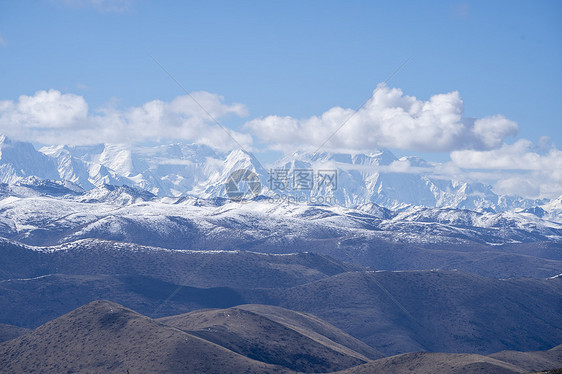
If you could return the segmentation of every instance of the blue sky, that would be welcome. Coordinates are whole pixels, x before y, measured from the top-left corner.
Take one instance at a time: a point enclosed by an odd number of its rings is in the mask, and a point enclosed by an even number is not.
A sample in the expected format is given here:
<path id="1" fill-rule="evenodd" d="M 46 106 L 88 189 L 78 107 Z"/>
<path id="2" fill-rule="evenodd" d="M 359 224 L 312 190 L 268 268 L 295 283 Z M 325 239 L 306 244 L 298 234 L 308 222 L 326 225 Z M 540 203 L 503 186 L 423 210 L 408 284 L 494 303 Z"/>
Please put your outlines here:
<path id="1" fill-rule="evenodd" d="M 388 103 L 356 116 L 347 133 L 342 131 L 339 147 L 349 149 L 357 145 L 363 152 L 381 145 L 391 149 L 398 155 L 420 155 L 432 161 L 445 162 L 459 160 L 456 166 L 474 171 L 486 167 L 478 161 L 491 156 L 513 158 L 512 152 L 519 152 L 520 163 L 495 165 L 498 170 L 538 170 L 541 165 L 559 161 L 557 152 L 530 169 L 521 166 L 532 152 L 541 158 L 562 145 L 560 106 L 562 85 L 562 3 L 558 1 L 435 1 L 431 2 L 315 1 L 235 1 L 55 0 L 17 2 L 0 0 L 0 103 L 0 132 L 37 143 L 57 141 L 66 142 L 107 140 L 94 137 L 122 120 L 120 136 L 108 130 L 108 141 L 148 141 L 130 134 L 132 128 L 147 129 L 132 122 L 140 117 L 126 114 L 156 100 L 170 105 L 158 110 L 181 117 L 178 122 L 202 132 L 214 123 L 207 118 L 178 108 L 188 102 L 180 100 L 185 94 L 149 56 L 156 58 L 188 91 L 210 93 L 211 97 L 199 96 L 218 120 L 240 136 L 240 142 L 267 160 L 271 155 L 303 144 L 312 148 L 352 111 L 330 114 L 330 108 L 357 109 L 400 64 L 411 58 L 378 95 Z M 394 108 L 396 101 L 390 98 L 392 88 L 401 90 L 399 97 L 415 97 L 420 105 L 430 103 L 438 117 L 446 109 L 430 99 L 434 95 L 458 92 L 458 98 L 446 97 L 447 105 L 456 105 L 462 100 L 462 118 L 495 119 L 482 122 L 481 127 L 491 123 L 496 135 L 473 135 L 473 124 L 462 130 L 474 137 L 469 146 L 458 133 L 438 147 L 435 139 L 429 136 L 426 143 L 396 139 L 383 131 L 372 142 L 353 139 L 353 132 L 372 131 L 365 123 L 384 119 L 373 119 L 373 110 Z M 47 91 L 41 101 L 64 100 L 57 110 L 73 105 L 76 113 L 64 115 L 58 126 L 23 110 L 21 94 L 33 101 L 41 90 Z M 303 134 L 292 143 L 289 133 L 279 141 L 270 134 L 290 128 Z M 193 131 L 180 131 L 178 137 L 186 140 L 199 141 Z M 404 129 L 406 137 L 429 124 L 412 122 L 413 130 Z M 174 128 L 164 126 L 155 133 L 170 131 L 168 138 L 174 138 Z M 79 126 L 95 126 L 95 133 L 80 132 Z M 314 131 L 314 139 L 307 145 L 307 130 Z M 46 118 L 54 122 L 59 115 L 51 112 Z M 150 110 L 141 110 L 144 116 L 153 118 Z M 417 113 L 407 120 L 417 121 Z M 560 184 L 549 186 L 556 192 Z"/>

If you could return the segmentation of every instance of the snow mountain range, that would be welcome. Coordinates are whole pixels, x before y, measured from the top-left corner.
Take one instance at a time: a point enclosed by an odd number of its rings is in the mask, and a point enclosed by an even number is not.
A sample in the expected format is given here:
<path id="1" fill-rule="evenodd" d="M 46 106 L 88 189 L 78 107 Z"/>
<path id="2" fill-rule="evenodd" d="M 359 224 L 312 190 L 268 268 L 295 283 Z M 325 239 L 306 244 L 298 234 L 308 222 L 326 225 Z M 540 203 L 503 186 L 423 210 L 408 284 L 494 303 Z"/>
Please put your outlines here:
<path id="1" fill-rule="evenodd" d="M 173 251 L 250 251 L 258 253 L 288 254 L 298 252 L 313 252 L 343 261 L 386 270 L 430 268 L 458 269 L 482 275 L 502 278 L 515 276 L 550 277 L 562 273 L 562 220 L 545 215 L 541 218 L 530 212 L 483 213 L 463 209 L 411 207 L 395 211 L 370 203 L 353 208 L 292 202 L 272 203 L 266 199 L 238 202 L 223 198 L 204 199 L 193 197 L 158 197 L 137 187 L 104 185 L 88 191 L 76 190 L 76 185 L 28 178 L 11 185 L 0 184 L 0 243 L 19 243 L 40 252 L 67 251 L 72 249 L 99 248 L 107 242 L 113 248 L 131 245 L 138 251 L 145 251 L 143 245 Z"/>
<path id="2" fill-rule="evenodd" d="M 418 157 L 404 157 L 399 159 L 388 150 L 378 150 L 368 154 L 297 153 L 279 160 L 266 169 L 251 153 L 241 150 L 223 152 L 198 144 L 177 144 L 146 146 L 107 144 L 88 146 L 47 146 L 36 150 L 31 143 L 12 140 L 0 135 L 0 182 L 12 185 L 31 177 L 68 183 L 87 191 L 106 185 L 135 187 L 159 197 L 193 196 L 206 199 L 226 197 L 225 184 L 232 172 L 238 169 L 249 169 L 260 177 L 263 195 L 270 196 L 280 195 L 298 198 L 302 201 L 317 201 L 349 207 L 355 207 L 369 203 L 395 210 L 414 205 L 422 207 L 468 209 L 483 212 L 498 212 L 531 209 L 545 205 L 551 209 L 556 206 L 556 201 L 526 199 L 521 197 L 497 195 L 490 186 L 477 182 L 439 179 L 419 173 L 401 172 L 396 166 L 404 163 L 421 168 L 429 164 Z M 316 181 L 307 189 L 290 188 L 296 173 L 303 170 L 316 174 L 319 170 L 329 171 L 336 174 L 336 184 L 321 185 Z M 275 187 L 273 174 L 278 170 L 284 171 L 288 188 L 280 190 Z"/>

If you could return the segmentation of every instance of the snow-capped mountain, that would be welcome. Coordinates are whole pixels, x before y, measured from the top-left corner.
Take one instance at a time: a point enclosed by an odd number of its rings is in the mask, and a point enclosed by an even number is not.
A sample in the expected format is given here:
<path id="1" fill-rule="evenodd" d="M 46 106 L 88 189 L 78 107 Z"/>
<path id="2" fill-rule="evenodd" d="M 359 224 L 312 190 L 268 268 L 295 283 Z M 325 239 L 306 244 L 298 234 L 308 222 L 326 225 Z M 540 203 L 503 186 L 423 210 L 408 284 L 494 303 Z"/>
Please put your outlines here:
<path id="1" fill-rule="evenodd" d="M 137 147 L 126 145 L 106 144 L 94 146 L 78 147 L 61 146 L 43 147 L 40 151 L 57 160 L 59 175 L 60 179 L 66 179 L 78 184 L 87 189 L 106 184 L 115 185 L 126 185 L 138 187 L 160 196 L 178 196 L 183 194 L 197 192 L 206 188 L 200 185 L 222 169 L 222 161 L 226 155 L 216 152 L 208 146 L 179 144 Z"/>
<path id="2" fill-rule="evenodd" d="M 562 267 L 562 221 L 547 220 L 526 212 L 485 213 L 459 209 L 410 207 L 395 212 L 372 203 L 353 208 L 303 203 L 278 203 L 266 198 L 259 198 L 241 203 L 219 198 L 207 199 L 192 197 L 157 197 L 143 190 L 127 186 L 103 186 L 81 192 L 61 183 L 28 180 L 25 185 L 0 185 L 0 237 L 29 245 L 52 246 L 89 239 L 154 246 L 176 250 L 246 250 L 279 254 L 308 251 L 379 269 L 456 268 L 481 274 L 502 277 L 522 275 L 544 277 L 560 274 Z"/>
<path id="3" fill-rule="evenodd" d="M 495 194 L 490 186 L 477 182 L 437 179 L 423 174 L 423 168 L 427 168 L 429 163 L 417 157 L 398 158 L 388 150 L 380 150 L 367 154 L 296 153 L 277 162 L 267 169 L 250 153 L 240 150 L 221 152 L 204 145 L 190 144 L 149 145 L 139 146 L 108 144 L 88 146 L 45 146 L 38 151 L 29 143 L 13 141 L 3 136 L 0 139 L 0 182 L 11 184 L 31 176 L 47 180 L 68 181 L 86 190 L 106 185 L 135 187 L 160 197 L 194 196 L 205 198 L 227 197 L 226 182 L 234 170 L 247 169 L 257 174 L 261 183 L 261 191 L 263 195 L 353 207 L 371 203 L 394 210 L 406 208 L 412 205 L 442 208 L 459 208 L 480 211 L 498 212 L 544 206 L 547 211 L 556 210 L 547 200 L 536 201 L 513 196 L 502 196 Z M 400 167 L 406 164 L 419 170 L 414 172 Z"/>
<path id="4" fill-rule="evenodd" d="M 368 154 L 335 154 L 321 153 L 317 154 L 299 153 L 280 161 L 275 168 L 289 169 L 289 176 L 294 175 L 294 171 L 299 169 L 322 170 L 337 170 L 337 187 L 329 190 L 316 185 L 311 189 L 297 193 L 315 197 L 331 195 L 336 198 L 338 205 L 355 206 L 370 202 L 393 209 L 414 205 L 430 207 L 448 207 L 468 209 L 501 211 L 511 209 L 515 206 L 531 206 L 537 203 L 533 201 L 519 198 L 507 198 L 496 195 L 489 186 L 480 183 L 455 180 L 442 180 L 415 173 L 402 172 L 397 165 L 406 162 L 415 167 L 426 167 L 427 162 L 419 158 L 396 158 L 388 149 Z"/>
<path id="5" fill-rule="evenodd" d="M 254 173 L 259 177 L 262 187 L 262 192 L 266 192 L 267 180 L 267 172 L 256 158 L 252 154 L 242 150 L 235 150 L 228 154 L 222 166 L 222 170 L 211 175 L 207 182 L 203 185 L 205 186 L 204 190 L 196 191 L 192 194 L 205 198 L 222 197 L 227 196 L 226 186 L 231 175 L 238 170 L 248 170 Z"/>
<path id="6" fill-rule="evenodd" d="M 532 210 L 531 212 L 540 217 L 546 219 L 555 220 L 562 216 L 562 195 L 555 199 L 554 199 L 540 206 L 532 208 L 530 209 L 534 209 L 534 213 Z M 540 214 L 535 213 L 539 209 Z"/>
<path id="7" fill-rule="evenodd" d="M 36 151 L 32 144 L 13 140 L 1 135 L 0 138 L 0 183 L 13 183 L 30 176 L 35 176 L 44 179 L 59 179 L 60 176 L 57 170 L 56 164 L 53 159 L 40 152 Z"/>
<path id="8" fill-rule="evenodd" d="M 85 203 L 110 203 L 118 205 L 126 205 L 153 200 L 156 196 L 145 190 L 125 185 L 121 186 L 104 185 L 88 191 L 81 195 L 78 201 Z"/>

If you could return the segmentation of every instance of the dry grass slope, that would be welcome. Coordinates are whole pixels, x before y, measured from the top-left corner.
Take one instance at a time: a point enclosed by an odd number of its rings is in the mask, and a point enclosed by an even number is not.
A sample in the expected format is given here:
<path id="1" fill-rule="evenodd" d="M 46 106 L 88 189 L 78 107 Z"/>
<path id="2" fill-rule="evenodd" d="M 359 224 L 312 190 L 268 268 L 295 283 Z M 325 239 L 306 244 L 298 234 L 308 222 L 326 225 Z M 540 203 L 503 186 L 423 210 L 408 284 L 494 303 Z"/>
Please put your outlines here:
<path id="1" fill-rule="evenodd" d="M 562 367 L 562 345 L 546 351 L 528 352 L 503 351 L 488 356 L 464 353 L 408 353 L 369 361 L 381 354 L 311 314 L 263 305 L 246 305 L 225 309 L 207 309 L 155 320 L 109 301 L 94 301 L 18 337 L 0 344 L 0 373 L 219 373 L 262 373 L 333 372 L 337 370 L 339 374 L 404 373 L 447 373 L 480 374 L 489 373 L 504 374 L 538 372 L 559 374 L 554 368 Z"/>
<path id="2" fill-rule="evenodd" d="M 28 329 L 15 326 L 11 325 L 5 324 L 0 323 L 0 342 L 8 341 L 17 337 L 24 334 L 29 331 Z"/>
<path id="3" fill-rule="evenodd" d="M 203 310 L 161 319 L 161 322 L 213 342 L 245 356 L 261 361 L 286 367 L 293 370 L 304 372 L 329 372 L 351 367 L 367 362 L 371 358 L 381 357 L 380 353 L 353 338 L 347 334 L 312 316 L 284 309 L 262 305 L 244 305 L 244 306 L 225 309 Z M 369 357 L 355 351 L 350 346 L 361 348 Z M 349 343 L 349 347 L 333 340 Z M 327 332 L 334 340 L 327 337 L 323 332 Z M 276 314 L 275 319 L 266 314 Z"/>
<path id="4" fill-rule="evenodd" d="M 553 368 L 562 367 L 562 345 L 559 345 L 549 350 L 532 352 L 507 351 L 503 351 L 489 355 L 490 357 L 516 365 L 528 371 L 535 371 L 544 370 L 544 368 Z"/>
<path id="5" fill-rule="evenodd" d="M 525 369 L 485 356 L 470 354 L 457 354 L 435 353 L 419 352 L 417 353 L 409 353 L 385 358 L 340 372 L 340 374 L 370 374 L 377 373 L 410 374 L 412 373 L 421 374 L 446 373 L 451 374 L 505 374 L 524 373 Z"/>
<path id="6" fill-rule="evenodd" d="M 222 347 L 158 322 L 112 302 L 104 301 L 95 301 L 50 322 L 29 333 L 0 345 L 0 372 L 7 373 L 127 373 L 178 373 L 288 373 L 287 369 L 259 362 L 237 354 Z"/>

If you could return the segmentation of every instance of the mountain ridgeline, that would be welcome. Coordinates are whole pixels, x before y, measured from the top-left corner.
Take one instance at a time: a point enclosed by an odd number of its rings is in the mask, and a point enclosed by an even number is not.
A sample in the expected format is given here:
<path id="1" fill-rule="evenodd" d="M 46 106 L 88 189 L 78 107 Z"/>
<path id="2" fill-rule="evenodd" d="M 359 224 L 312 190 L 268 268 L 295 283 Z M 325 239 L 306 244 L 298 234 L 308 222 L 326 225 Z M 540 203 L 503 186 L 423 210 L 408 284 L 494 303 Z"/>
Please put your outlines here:
<path id="1" fill-rule="evenodd" d="M 546 204 L 547 200 L 530 200 L 519 197 L 498 195 L 488 186 L 481 183 L 428 177 L 420 172 L 405 172 L 393 166 L 397 164 L 407 164 L 422 171 L 431 164 L 417 157 L 404 157 L 399 159 L 387 150 L 375 150 L 368 154 L 295 153 L 290 157 L 283 158 L 266 170 L 251 153 L 240 150 L 221 152 L 206 146 L 194 144 L 176 144 L 149 146 L 136 146 L 109 144 L 89 146 L 47 146 L 37 150 L 29 143 L 15 141 L 2 136 L 0 140 L 0 182 L 13 183 L 29 177 L 70 182 L 85 190 L 105 185 L 125 185 L 145 190 L 159 197 L 189 195 L 204 198 L 226 197 L 225 184 L 229 175 L 234 171 L 241 168 L 251 170 L 259 176 L 264 194 L 274 195 L 279 192 L 316 201 L 330 197 L 330 202 L 349 207 L 370 203 L 374 203 L 392 209 L 412 205 L 455 208 L 498 212 L 516 209 L 529 209 Z M 335 183 L 328 188 L 313 182 L 308 189 L 293 189 L 291 184 L 282 191 L 277 191 L 272 182 L 273 170 L 287 170 L 288 182 L 292 182 L 296 170 L 307 170 L 315 175 L 321 170 L 328 170 L 337 174 Z"/>
<path id="2" fill-rule="evenodd" d="M 397 158 L 385 149 L 366 154 L 295 153 L 266 170 L 253 155 L 239 149 L 225 154 L 205 146 L 180 144 L 137 147 L 114 145 L 44 147 L 37 151 L 32 144 L 0 138 L 0 372 L 39 373 L 201 373 L 384 373 L 525 373 L 562 367 L 562 199 L 536 200 L 496 195 L 488 185 L 435 178 L 401 171 L 395 165 L 406 163 L 422 171 L 428 164 L 419 158 Z M 270 172 L 280 170 L 292 182 L 299 171 L 335 171 L 337 185 L 312 184 L 309 189 L 283 191 L 296 199 L 277 200 Z M 261 194 L 243 201 L 229 199 L 225 187 L 232 171 L 245 168 L 257 174 L 262 184 Z M 333 196 L 335 201 L 320 204 L 315 198 Z"/>

